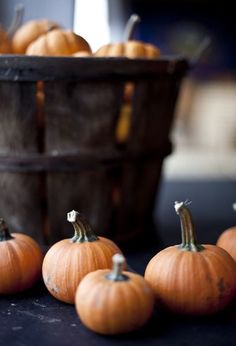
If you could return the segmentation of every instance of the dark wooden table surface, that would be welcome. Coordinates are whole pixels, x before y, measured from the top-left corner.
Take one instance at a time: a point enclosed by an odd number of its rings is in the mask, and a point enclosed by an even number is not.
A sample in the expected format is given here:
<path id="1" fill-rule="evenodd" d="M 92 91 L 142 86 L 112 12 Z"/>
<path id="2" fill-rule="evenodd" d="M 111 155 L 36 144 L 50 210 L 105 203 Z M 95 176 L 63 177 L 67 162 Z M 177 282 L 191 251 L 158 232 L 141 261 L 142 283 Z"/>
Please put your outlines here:
<path id="1" fill-rule="evenodd" d="M 213 345 L 236 345 L 236 302 L 232 303 L 225 311 L 215 316 L 204 318 L 183 318 L 156 311 L 148 324 L 137 332 L 117 337 L 107 337 L 98 335 L 89 331 L 82 325 L 77 316 L 74 307 L 60 302 L 49 295 L 43 284 L 39 283 L 32 291 L 16 296 L 0 297 L 0 345 L 28 346 L 73 345 L 149 345 Z M 149 260 L 160 248 L 180 242 L 180 227 L 178 218 L 175 214 L 173 204 L 175 200 L 183 200 L 187 198 L 192 200 L 191 208 L 196 225 L 199 241 L 214 243 L 221 232 L 228 227 L 236 224 L 236 215 L 232 209 L 232 204 L 236 199 L 236 181 L 162 181 L 155 212 L 155 218 L 158 229 L 156 238 L 130 250 L 126 249 L 125 253 L 130 267 L 142 275 Z"/>

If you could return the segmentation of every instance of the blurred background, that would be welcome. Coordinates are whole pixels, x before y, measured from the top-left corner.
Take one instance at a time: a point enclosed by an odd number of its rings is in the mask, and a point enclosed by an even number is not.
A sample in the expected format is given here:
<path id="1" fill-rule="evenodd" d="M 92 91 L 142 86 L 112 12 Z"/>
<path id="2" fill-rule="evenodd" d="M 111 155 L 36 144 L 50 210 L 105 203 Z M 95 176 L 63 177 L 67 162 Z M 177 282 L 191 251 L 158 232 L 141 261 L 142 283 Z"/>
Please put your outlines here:
<path id="1" fill-rule="evenodd" d="M 140 14 L 141 22 L 135 33 L 135 38 L 156 44 L 160 48 L 163 55 L 177 54 L 186 56 L 192 63 L 190 72 L 184 81 L 176 109 L 176 114 L 171 136 L 174 147 L 173 153 L 165 161 L 163 173 L 166 179 L 209 179 L 234 179 L 236 175 L 236 42 L 234 19 L 233 2 L 227 2 L 227 6 L 208 0 L 161 0 L 157 1 L 133 0 L 121 0 L 117 1 L 107 0 L 23 0 L 19 2 L 25 6 L 24 21 L 39 18 L 46 18 L 54 20 L 82 35 L 87 39 L 94 51 L 103 44 L 122 40 L 126 21 L 132 13 Z M 20 0 L 0 0 L 0 23 L 6 29 L 12 20 L 14 7 Z M 206 42 L 205 49 L 201 56 L 197 56 L 199 51 Z"/>

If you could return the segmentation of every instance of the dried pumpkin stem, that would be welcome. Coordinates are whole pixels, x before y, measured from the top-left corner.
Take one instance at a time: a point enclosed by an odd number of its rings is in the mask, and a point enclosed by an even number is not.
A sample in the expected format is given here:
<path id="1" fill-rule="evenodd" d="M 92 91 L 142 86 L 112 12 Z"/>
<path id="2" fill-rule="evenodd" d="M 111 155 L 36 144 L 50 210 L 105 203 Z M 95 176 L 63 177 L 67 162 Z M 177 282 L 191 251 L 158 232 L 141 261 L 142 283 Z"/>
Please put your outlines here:
<path id="1" fill-rule="evenodd" d="M 113 281 L 126 281 L 129 279 L 128 276 L 124 275 L 122 272 L 124 267 L 125 261 L 125 259 L 123 255 L 119 254 L 115 254 L 112 258 L 113 263 L 113 267 L 111 272 L 107 275 L 106 276 L 107 279 Z"/>
<path id="2" fill-rule="evenodd" d="M 186 206 L 190 203 L 188 202 L 175 202 L 174 206 L 177 214 L 179 215 L 181 224 L 182 238 L 182 242 L 180 246 L 181 249 L 185 251 L 191 251 L 196 252 L 201 251 L 205 248 L 202 245 L 198 244 L 195 228 L 190 210 Z"/>
<path id="3" fill-rule="evenodd" d="M 140 23 L 141 19 L 140 18 L 137 14 L 132 14 L 127 22 L 124 33 L 124 41 L 127 41 L 132 40 L 135 29 L 138 23 Z"/>
<path id="4" fill-rule="evenodd" d="M 8 30 L 7 31 L 7 35 L 10 37 L 12 37 L 16 31 L 20 26 L 22 24 L 24 13 L 24 8 L 23 4 L 17 4 L 14 9 L 14 17 L 10 26 Z"/>
<path id="5" fill-rule="evenodd" d="M 187 223 L 185 215 L 182 215 L 181 222 L 181 237 L 182 241 L 181 246 L 183 247 L 187 246 L 188 241 L 189 243 L 189 239 L 188 235 L 185 230 L 186 230 L 187 226 Z M 177 214 L 178 212 L 177 210 L 178 206 L 178 202 L 175 202 L 175 207 Z"/>
<path id="6" fill-rule="evenodd" d="M 67 214 L 67 220 L 72 223 L 75 233 L 71 241 L 75 243 L 91 242 L 99 239 L 92 229 L 91 225 L 89 223 L 86 218 L 76 211 L 73 210 Z"/>
<path id="7" fill-rule="evenodd" d="M 7 225 L 3 219 L 1 217 L 0 219 L 0 241 L 6 241 L 12 239 L 13 239 L 13 238 L 10 233 Z"/>

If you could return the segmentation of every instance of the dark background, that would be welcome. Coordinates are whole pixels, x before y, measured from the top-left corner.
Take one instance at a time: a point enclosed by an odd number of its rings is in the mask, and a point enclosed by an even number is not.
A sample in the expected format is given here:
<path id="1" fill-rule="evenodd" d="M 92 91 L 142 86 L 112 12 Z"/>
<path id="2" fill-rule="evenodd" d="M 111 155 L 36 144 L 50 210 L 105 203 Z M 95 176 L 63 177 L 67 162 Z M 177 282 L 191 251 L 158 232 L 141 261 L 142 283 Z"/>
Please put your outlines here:
<path id="1" fill-rule="evenodd" d="M 131 13 L 136 13 L 141 16 L 142 22 L 137 29 L 135 37 L 155 44 L 159 46 L 163 54 L 182 54 L 191 58 L 201 41 L 206 37 L 210 37 L 211 41 L 211 46 L 204 55 L 201 60 L 201 64 L 194 72 L 199 78 L 214 77 L 220 74 L 236 73 L 236 41 L 235 18 L 235 12 L 233 8 L 233 2 L 228 2 L 224 4 L 223 2 L 198 0 L 161 0 L 157 1 L 153 0 L 146 1 L 142 0 L 131 0 L 127 1 L 121 1 L 123 4 L 123 11 L 127 20 Z M 115 18 L 115 8 L 112 12 L 113 2 L 110 0 L 112 14 Z"/>

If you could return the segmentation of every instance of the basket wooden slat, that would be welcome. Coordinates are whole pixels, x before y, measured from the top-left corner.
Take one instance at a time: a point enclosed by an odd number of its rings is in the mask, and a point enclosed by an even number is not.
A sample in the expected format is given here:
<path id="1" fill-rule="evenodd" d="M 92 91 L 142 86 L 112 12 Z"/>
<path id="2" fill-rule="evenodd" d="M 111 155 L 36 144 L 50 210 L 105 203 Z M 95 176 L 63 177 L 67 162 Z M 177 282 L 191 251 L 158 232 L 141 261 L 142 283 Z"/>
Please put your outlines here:
<path id="1" fill-rule="evenodd" d="M 24 153 L 24 155 L 30 155 L 38 152 L 38 132 L 36 115 L 35 94 L 35 83 L 14 83 L 2 81 L 0 85 L 0 156 L 18 156 Z M 37 238 L 39 241 L 43 241 L 43 236 L 42 232 L 43 226 L 42 212 L 41 179 L 38 173 L 33 175 L 26 172 L 20 174 L 13 171 L 8 173 L 7 164 L 4 169 L 0 173 L 0 189 L 1 193 L 0 202 L 0 212 L 2 217 L 8 220 L 13 230 L 26 233 Z"/>
<path id="2" fill-rule="evenodd" d="M 188 67 L 187 62 L 180 58 L 165 58 L 149 61 L 141 59 L 131 60 L 123 58 L 59 58 L 0 56 L 0 184 L 1 192 L 0 213 L 15 231 L 26 232 L 41 242 L 51 243 L 71 235 L 71 229 L 66 220 L 66 213 L 73 208 L 84 213 L 98 233 L 111 238 L 120 243 L 127 243 L 131 240 L 141 238 L 148 232 L 152 219 L 152 214 L 161 174 L 163 160 L 171 151 L 169 134 L 174 114 L 174 109 L 181 81 Z M 124 106 L 128 103 L 130 114 L 130 128 L 127 139 L 121 144 L 117 139 L 116 129 Z M 133 84 L 133 92 L 129 101 L 125 100 L 124 95 L 125 86 L 128 82 Z M 44 81 L 41 85 L 43 96 L 42 103 L 35 97 L 39 81 Z"/>

